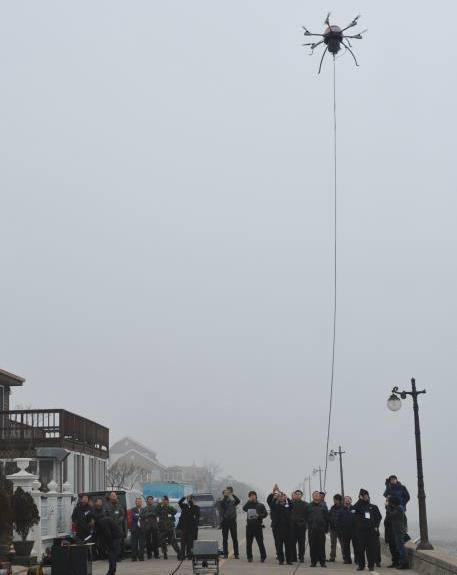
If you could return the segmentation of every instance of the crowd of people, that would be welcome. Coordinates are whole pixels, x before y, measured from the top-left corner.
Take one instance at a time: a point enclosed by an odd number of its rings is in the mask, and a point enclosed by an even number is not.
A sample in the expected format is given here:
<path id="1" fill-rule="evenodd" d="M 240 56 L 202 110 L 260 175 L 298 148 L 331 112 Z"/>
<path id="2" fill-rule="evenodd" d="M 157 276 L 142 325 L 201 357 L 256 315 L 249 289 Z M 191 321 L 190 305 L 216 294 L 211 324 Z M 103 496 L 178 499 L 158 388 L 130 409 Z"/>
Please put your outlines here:
<path id="1" fill-rule="evenodd" d="M 383 516 L 378 507 L 371 502 L 369 492 L 362 488 L 354 505 L 351 497 L 337 494 L 333 497 L 333 504 L 329 510 L 325 500 L 326 494 L 318 491 L 313 492 L 311 503 L 304 501 L 302 490 L 293 491 L 290 498 L 275 485 L 267 499 L 278 563 L 285 564 L 304 563 L 306 544 L 308 538 L 311 567 L 326 567 L 326 536 L 330 535 L 330 551 L 329 562 L 335 562 L 338 542 L 340 546 L 344 564 L 356 564 L 357 570 L 362 571 L 367 565 L 370 572 L 381 565 L 380 527 Z M 387 479 L 384 493 L 385 501 L 385 538 L 392 556 L 391 568 L 406 569 L 408 565 L 405 550 L 405 542 L 410 538 L 407 534 L 406 506 L 410 498 L 408 491 L 393 474 Z M 264 521 L 269 515 L 264 504 L 258 501 L 256 492 L 251 491 L 243 510 L 246 514 L 246 555 L 249 562 L 253 561 L 252 545 L 255 539 L 258 546 L 261 563 L 267 556 L 263 538 Z M 240 501 L 228 487 L 219 503 L 223 541 L 223 556 L 228 557 L 228 537 L 231 533 L 235 558 L 239 558 L 239 547 L 237 535 L 237 517 L 236 508 Z"/>
<path id="2" fill-rule="evenodd" d="M 267 558 L 263 532 L 265 519 L 270 516 L 278 563 L 291 565 L 297 562 L 304 563 L 306 544 L 308 539 L 311 567 L 326 567 L 326 537 L 330 536 L 330 551 L 329 562 L 335 562 L 338 542 L 344 564 L 355 563 L 360 571 L 367 566 L 370 571 L 381 564 L 380 529 L 382 515 L 378 507 L 372 503 L 367 490 L 361 489 L 354 505 L 351 497 L 337 494 L 333 498 L 333 505 L 328 509 L 324 492 L 314 491 L 311 502 L 304 501 L 302 490 L 295 490 L 289 498 L 276 483 L 267 499 L 269 514 L 264 504 L 258 501 L 256 491 L 251 491 L 242 509 L 246 515 L 246 555 L 248 562 L 253 562 L 253 541 L 257 543 L 261 563 Z M 180 559 L 191 559 L 193 543 L 198 537 L 200 510 L 193 500 L 192 494 L 179 500 L 180 515 L 178 525 L 175 525 L 176 508 L 171 505 L 166 495 L 159 502 L 149 495 L 144 506 L 142 497 L 137 497 L 134 508 L 129 509 L 131 561 L 144 561 L 146 557 L 159 559 L 161 550 L 163 559 L 168 559 L 168 546 L 172 547 Z M 94 502 L 82 495 L 72 514 L 77 540 L 95 543 L 95 556 L 109 560 L 108 575 L 115 575 L 116 565 L 124 556 L 127 511 L 113 491 L 107 500 L 98 497 Z M 385 538 L 392 556 L 392 566 L 402 570 L 408 567 L 404 544 L 408 539 L 407 531 L 406 506 L 410 497 L 407 490 L 393 474 L 386 480 L 385 497 Z M 228 545 L 229 535 L 232 539 L 234 559 L 240 559 L 237 529 L 238 507 L 241 501 L 228 486 L 217 503 L 222 533 L 224 558 L 229 556 Z M 179 532 L 180 546 L 176 536 Z"/>
<path id="3" fill-rule="evenodd" d="M 172 547 L 180 559 L 190 558 L 193 541 L 197 539 L 200 511 L 198 506 L 194 504 L 192 494 L 178 501 L 181 512 L 178 524 L 175 527 L 175 517 L 177 510 L 171 505 L 167 496 L 162 497 L 157 503 L 152 495 L 146 498 L 146 505 L 143 505 L 143 498 L 137 497 L 133 509 L 126 510 L 116 492 L 112 492 L 107 501 L 100 497 L 93 501 L 86 495 L 82 495 L 73 512 L 72 517 L 77 540 L 94 543 L 94 558 L 108 559 L 109 565 L 108 575 L 115 575 L 117 563 L 125 557 L 125 542 L 127 534 L 127 516 L 130 516 L 130 545 L 131 561 L 144 561 L 146 557 L 160 559 L 160 549 L 164 560 L 168 559 L 168 546 Z M 181 546 L 179 546 L 176 535 L 177 530 L 180 534 Z"/>

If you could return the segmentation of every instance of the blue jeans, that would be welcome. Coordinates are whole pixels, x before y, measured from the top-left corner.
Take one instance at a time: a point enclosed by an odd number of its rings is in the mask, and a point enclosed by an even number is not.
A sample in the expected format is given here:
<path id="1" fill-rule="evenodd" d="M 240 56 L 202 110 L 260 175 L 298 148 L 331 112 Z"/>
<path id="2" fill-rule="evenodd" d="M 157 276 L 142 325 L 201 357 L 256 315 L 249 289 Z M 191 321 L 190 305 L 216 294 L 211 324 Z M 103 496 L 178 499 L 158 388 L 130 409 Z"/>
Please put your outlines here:
<path id="1" fill-rule="evenodd" d="M 402 565 L 406 563 L 406 554 L 404 540 L 404 533 L 402 533 L 394 532 L 395 545 L 397 550 L 399 559 L 399 563 Z"/>

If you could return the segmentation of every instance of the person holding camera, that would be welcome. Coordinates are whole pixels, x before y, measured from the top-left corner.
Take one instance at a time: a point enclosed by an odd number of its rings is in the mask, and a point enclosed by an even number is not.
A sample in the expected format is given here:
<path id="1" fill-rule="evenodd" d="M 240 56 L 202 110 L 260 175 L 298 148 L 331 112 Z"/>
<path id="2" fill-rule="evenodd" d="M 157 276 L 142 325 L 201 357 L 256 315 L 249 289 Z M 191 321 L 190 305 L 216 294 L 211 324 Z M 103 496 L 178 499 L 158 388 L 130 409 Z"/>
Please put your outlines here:
<path id="1" fill-rule="evenodd" d="M 280 491 L 276 483 L 273 488 L 273 492 L 268 496 L 267 501 L 271 511 L 272 523 L 272 527 L 275 543 L 277 558 L 280 565 L 283 565 L 285 559 L 288 565 L 292 565 L 292 555 L 290 535 L 291 529 L 291 503 L 285 494 Z"/>
<path id="2" fill-rule="evenodd" d="M 234 493 L 232 487 L 227 487 L 223 492 L 223 497 L 218 502 L 218 508 L 220 516 L 223 542 L 223 550 L 224 558 L 228 558 L 228 538 L 229 532 L 232 540 L 234 555 L 235 559 L 239 559 L 239 549 L 237 533 L 237 507 L 241 501 Z"/>
<path id="3" fill-rule="evenodd" d="M 254 491 L 250 491 L 248 495 L 248 500 L 243 507 L 243 511 L 245 511 L 247 515 L 246 532 L 246 551 L 248 562 L 252 562 L 253 560 L 252 548 L 253 540 L 255 539 L 259 547 L 260 559 L 263 564 L 267 556 L 264 544 L 263 533 L 263 521 L 268 515 L 265 506 L 257 500 L 257 493 Z"/>
<path id="4" fill-rule="evenodd" d="M 179 506 L 181 510 L 181 514 L 177 528 L 181 530 L 181 559 L 184 560 L 186 558 L 191 559 L 193 543 L 198 537 L 198 530 L 200 515 L 200 510 L 199 506 L 195 505 L 191 494 L 186 497 L 182 497 L 179 501 Z"/>

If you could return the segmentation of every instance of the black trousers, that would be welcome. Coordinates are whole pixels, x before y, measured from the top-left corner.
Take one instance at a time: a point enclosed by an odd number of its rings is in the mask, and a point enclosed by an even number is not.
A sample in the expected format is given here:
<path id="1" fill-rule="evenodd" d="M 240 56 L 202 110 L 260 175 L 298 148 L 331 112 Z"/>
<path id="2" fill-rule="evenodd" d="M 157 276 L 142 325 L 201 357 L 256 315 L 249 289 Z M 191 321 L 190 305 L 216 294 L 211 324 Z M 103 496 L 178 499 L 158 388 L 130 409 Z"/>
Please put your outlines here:
<path id="1" fill-rule="evenodd" d="M 373 569 L 378 558 L 377 556 L 379 541 L 378 535 L 375 532 L 368 530 L 358 530 L 356 537 L 358 550 L 357 551 L 357 562 L 360 567 L 365 567 L 366 563 L 368 564 L 368 568 Z"/>
<path id="2" fill-rule="evenodd" d="M 109 563 L 109 567 L 107 575 L 115 575 L 116 572 L 117 562 L 120 553 L 121 545 L 121 539 L 114 539 L 111 546 L 107 551 L 107 554 Z"/>
<path id="3" fill-rule="evenodd" d="M 309 540 L 311 563 L 313 564 L 318 563 L 325 564 L 326 560 L 325 544 L 326 542 L 326 535 L 324 530 L 319 530 L 309 530 Z"/>
<path id="4" fill-rule="evenodd" d="M 341 532 L 335 529 L 330 529 L 330 539 L 331 543 L 330 552 L 330 559 L 333 560 L 337 559 L 336 558 L 337 544 L 339 541 L 341 549 L 342 549 L 342 541 Z"/>
<path id="5" fill-rule="evenodd" d="M 174 550 L 179 557 L 180 555 L 180 550 L 176 538 L 174 528 L 167 530 L 165 529 L 159 530 L 159 534 L 162 550 L 164 557 L 167 556 L 167 544 L 171 545 Z"/>
<path id="6" fill-rule="evenodd" d="M 341 545 L 342 549 L 343 561 L 347 563 L 352 563 L 351 550 L 351 542 L 354 552 L 354 559 L 357 564 L 357 558 L 356 545 L 352 531 L 343 531 L 341 538 Z"/>
<path id="7" fill-rule="evenodd" d="M 183 529 L 181 535 L 181 559 L 188 557 L 189 559 L 192 555 L 192 549 L 196 531 L 193 527 L 190 529 Z"/>
<path id="8" fill-rule="evenodd" d="M 237 523 L 236 518 L 228 521 L 224 521 L 222 524 L 223 549 L 224 555 L 228 555 L 228 538 L 229 532 L 232 539 L 234 555 L 237 557 L 239 556 L 239 550 L 237 532 Z"/>
<path id="9" fill-rule="evenodd" d="M 255 538 L 258 546 L 261 559 L 266 559 L 266 552 L 264 544 L 263 533 L 262 527 L 255 527 L 246 526 L 246 554 L 248 559 L 253 559 L 252 550 L 252 545 Z"/>
<path id="10" fill-rule="evenodd" d="M 303 559 L 305 554 L 306 538 L 306 526 L 302 526 L 294 524 L 292 524 L 291 529 L 290 537 L 291 551 L 292 561 L 297 561 L 297 545 L 298 547 L 298 557 L 301 561 Z"/>
<path id="11" fill-rule="evenodd" d="M 145 532 L 140 529 L 131 530 L 131 556 L 132 560 L 140 559 L 144 559 L 145 539 Z"/>
<path id="12" fill-rule="evenodd" d="M 145 539 L 147 555 L 150 558 L 154 553 L 154 557 L 159 558 L 159 541 L 158 532 L 157 528 L 151 528 L 146 531 L 145 535 Z"/>
<path id="13" fill-rule="evenodd" d="M 278 561 L 283 563 L 285 559 L 288 563 L 292 561 L 292 553 L 290 536 L 289 532 L 282 528 L 275 528 L 273 532 L 274 536 L 276 552 Z"/>

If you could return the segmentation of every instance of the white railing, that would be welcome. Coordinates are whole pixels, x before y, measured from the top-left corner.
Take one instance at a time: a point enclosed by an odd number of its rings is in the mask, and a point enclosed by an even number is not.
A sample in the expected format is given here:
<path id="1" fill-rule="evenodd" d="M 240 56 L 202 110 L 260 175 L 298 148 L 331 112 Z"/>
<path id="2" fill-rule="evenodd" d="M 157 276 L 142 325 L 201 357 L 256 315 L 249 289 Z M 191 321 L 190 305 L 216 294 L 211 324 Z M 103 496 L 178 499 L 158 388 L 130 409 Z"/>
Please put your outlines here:
<path id="1" fill-rule="evenodd" d="M 53 539 L 64 534 L 71 534 L 71 518 L 74 494 L 72 492 L 72 486 L 66 482 L 63 487 L 63 492 L 58 492 L 56 482 L 52 481 L 47 486 L 49 491 L 44 495 L 40 490 L 40 483 L 37 476 L 25 471 L 29 463 L 29 459 L 15 459 L 20 471 L 7 477 L 13 484 L 14 491 L 20 486 L 24 491 L 31 493 L 40 515 L 40 523 L 29 532 L 28 539 L 34 541 L 33 555 L 37 555 L 40 560 L 45 548 L 51 545 Z M 19 535 L 15 533 L 15 540 L 20 539 Z"/>

